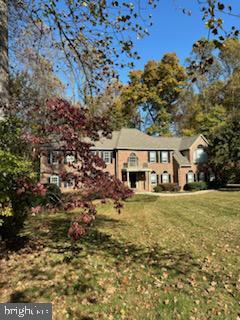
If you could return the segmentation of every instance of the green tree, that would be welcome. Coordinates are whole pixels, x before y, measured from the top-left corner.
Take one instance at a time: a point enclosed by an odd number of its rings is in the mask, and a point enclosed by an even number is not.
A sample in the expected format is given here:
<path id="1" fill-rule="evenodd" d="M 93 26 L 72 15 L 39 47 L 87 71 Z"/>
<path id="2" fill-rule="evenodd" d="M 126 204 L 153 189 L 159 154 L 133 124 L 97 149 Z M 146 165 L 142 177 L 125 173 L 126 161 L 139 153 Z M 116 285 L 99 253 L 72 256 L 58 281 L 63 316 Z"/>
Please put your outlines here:
<path id="1" fill-rule="evenodd" d="M 172 126 L 174 122 L 176 110 L 176 103 L 185 85 L 186 75 L 185 70 L 179 63 L 179 61 L 175 53 L 169 53 L 164 55 L 161 61 L 150 61 L 145 65 L 144 70 L 132 71 L 129 76 L 130 79 L 129 84 L 124 87 L 121 93 L 120 101 L 122 105 L 122 109 L 131 112 L 126 112 L 127 115 L 131 114 L 131 119 L 134 126 L 139 127 L 139 122 L 143 122 L 143 128 L 150 134 L 154 134 L 167 135 L 171 134 Z"/>
<path id="2" fill-rule="evenodd" d="M 215 170 L 218 180 L 222 183 L 240 183 L 240 113 L 238 113 L 231 119 L 230 119 L 211 137 L 210 154 L 210 164 Z"/>
<path id="3" fill-rule="evenodd" d="M 27 210 L 30 203 L 28 198 L 29 194 L 25 193 L 24 196 L 17 193 L 19 188 L 20 188 L 19 181 L 24 180 L 34 181 L 37 177 L 34 173 L 32 162 L 29 156 L 29 146 L 21 140 L 22 129 L 22 125 L 20 121 L 15 118 L 5 118 L 5 119 L 0 122 L 0 227 L 0 233 L 3 238 L 15 236 L 19 232 L 22 227 L 27 214 Z"/>
<path id="4" fill-rule="evenodd" d="M 178 126 L 179 133 L 188 135 L 202 133 L 209 137 L 221 126 L 223 125 L 228 118 L 232 118 L 239 110 L 240 74 L 240 42 L 235 39 L 227 39 L 220 48 L 216 51 L 213 43 L 202 38 L 200 46 L 194 47 L 191 57 L 187 59 L 188 65 L 187 69 L 190 80 L 194 80 L 193 82 L 189 82 L 189 86 L 179 100 L 178 109 Z M 203 56 L 207 59 L 213 60 L 209 67 L 204 73 L 200 70 L 194 67 L 194 64 L 202 62 Z"/>
<path id="5" fill-rule="evenodd" d="M 192 91 L 185 92 L 185 94 L 182 98 L 179 114 L 177 121 L 177 125 L 178 131 L 181 135 L 193 135 L 201 133 L 208 137 L 212 134 L 220 127 L 224 124 L 228 116 L 227 112 L 225 108 L 222 103 L 221 94 L 223 90 L 224 83 L 220 81 L 217 81 L 207 87 L 199 93 L 195 93 L 192 89 Z"/>

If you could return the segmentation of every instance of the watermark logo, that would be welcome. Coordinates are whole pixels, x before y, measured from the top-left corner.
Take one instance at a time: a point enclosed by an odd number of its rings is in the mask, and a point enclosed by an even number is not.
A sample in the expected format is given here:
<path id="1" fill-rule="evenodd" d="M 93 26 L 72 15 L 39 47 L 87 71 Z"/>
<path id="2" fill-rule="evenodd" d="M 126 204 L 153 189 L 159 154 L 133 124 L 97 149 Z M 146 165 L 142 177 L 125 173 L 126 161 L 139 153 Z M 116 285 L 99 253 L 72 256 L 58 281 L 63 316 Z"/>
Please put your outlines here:
<path id="1" fill-rule="evenodd" d="M 31 320 L 52 320 L 52 304 L 50 303 L 0 303 L 0 319 L 3 320 L 14 320 L 18 319 Z"/>

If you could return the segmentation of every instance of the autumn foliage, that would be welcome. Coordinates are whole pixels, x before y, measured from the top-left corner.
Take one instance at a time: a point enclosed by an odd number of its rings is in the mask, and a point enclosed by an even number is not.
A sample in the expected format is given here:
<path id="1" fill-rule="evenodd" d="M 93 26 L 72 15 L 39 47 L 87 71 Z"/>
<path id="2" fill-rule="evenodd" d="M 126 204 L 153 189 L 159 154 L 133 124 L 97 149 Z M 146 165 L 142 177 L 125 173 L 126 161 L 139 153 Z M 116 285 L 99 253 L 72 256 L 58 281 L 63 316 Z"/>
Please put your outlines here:
<path id="1" fill-rule="evenodd" d="M 121 181 L 103 170 L 106 166 L 104 161 L 90 150 L 94 142 L 100 139 L 100 137 L 111 137 L 111 133 L 108 128 L 108 123 L 106 118 L 100 117 L 91 117 L 89 111 L 85 108 L 72 106 L 69 102 L 56 98 L 47 102 L 47 109 L 46 120 L 40 129 L 41 140 L 48 144 L 52 143 L 57 144 L 62 152 L 62 156 L 70 151 L 76 154 L 77 161 L 68 165 L 74 168 L 73 178 L 75 183 L 75 188 L 82 192 L 75 194 L 62 203 L 65 210 L 72 210 L 77 207 L 81 209 L 81 215 L 74 219 L 68 233 L 75 241 L 86 234 L 87 229 L 92 223 L 95 218 L 96 212 L 96 208 L 92 201 L 96 195 L 104 202 L 111 198 L 114 206 L 119 213 L 122 206 L 122 201 L 132 195 L 132 191 L 123 185 Z M 60 174 L 62 181 L 66 181 L 69 177 L 69 173 L 63 170 Z M 32 136 L 28 137 L 32 141 L 40 141 Z M 41 151 L 41 145 L 35 145 L 36 148 Z"/>

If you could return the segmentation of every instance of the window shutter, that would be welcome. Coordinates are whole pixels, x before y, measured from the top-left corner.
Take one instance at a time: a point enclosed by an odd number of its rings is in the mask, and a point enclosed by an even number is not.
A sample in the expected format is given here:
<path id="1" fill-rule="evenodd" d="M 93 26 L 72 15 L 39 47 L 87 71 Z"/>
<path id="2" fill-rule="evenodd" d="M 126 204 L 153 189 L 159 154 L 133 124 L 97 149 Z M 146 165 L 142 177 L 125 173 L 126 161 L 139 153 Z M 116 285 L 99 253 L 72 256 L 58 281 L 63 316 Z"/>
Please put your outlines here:
<path id="1" fill-rule="evenodd" d="M 58 185 L 60 189 L 61 186 L 61 178 L 59 176 L 59 182 Z"/>
<path id="2" fill-rule="evenodd" d="M 159 154 L 157 150 L 156 152 L 156 161 L 158 164 L 159 160 Z"/>
<path id="3" fill-rule="evenodd" d="M 170 163 L 170 150 L 168 153 L 168 163 Z"/>
<path id="4" fill-rule="evenodd" d="M 110 152 L 111 159 L 111 163 L 113 163 L 113 151 Z"/>
<path id="5" fill-rule="evenodd" d="M 186 183 L 188 183 L 188 174 L 186 174 Z"/>
<path id="6" fill-rule="evenodd" d="M 169 183 L 171 183 L 171 174 L 169 174 Z"/>
<path id="7" fill-rule="evenodd" d="M 48 179 L 47 178 L 49 185 L 51 183 L 50 178 L 49 176 Z"/>
<path id="8" fill-rule="evenodd" d="M 162 152 L 160 150 L 160 163 L 162 163 Z"/>
<path id="9" fill-rule="evenodd" d="M 161 183 L 163 183 L 163 178 L 161 173 L 160 177 L 161 179 Z"/>
<path id="10" fill-rule="evenodd" d="M 50 152 L 48 152 L 48 164 L 51 164 L 52 157 L 52 153 Z"/>
<path id="11" fill-rule="evenodd" d="M 159 175 L 157 173 L 157 185 L 159 185 Z"/>
<path id="12" fill-rule="evenodd" d="M 64 154 L 64 164 L 67 164 L 67 154 Z"/>
<path id="13" fill-rule="evenodd" d="M 150 151 L 148 151 L 148 161 L 150 164 Z"/>

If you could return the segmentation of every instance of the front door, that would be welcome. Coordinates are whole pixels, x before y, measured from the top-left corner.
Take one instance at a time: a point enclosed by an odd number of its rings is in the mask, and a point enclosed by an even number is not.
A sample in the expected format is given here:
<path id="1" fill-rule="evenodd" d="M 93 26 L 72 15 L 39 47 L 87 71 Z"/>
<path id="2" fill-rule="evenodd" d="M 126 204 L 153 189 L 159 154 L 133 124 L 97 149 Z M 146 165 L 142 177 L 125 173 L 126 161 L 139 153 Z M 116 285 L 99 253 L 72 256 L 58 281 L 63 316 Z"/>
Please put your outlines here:
<path id="1" fill-rule="evenodd" d="M 137 185 L 137 173 L 133 172 L 130 172 L 129 174 L 130 182 L 130 186 L 132 189 L 136 189 Z"/>

